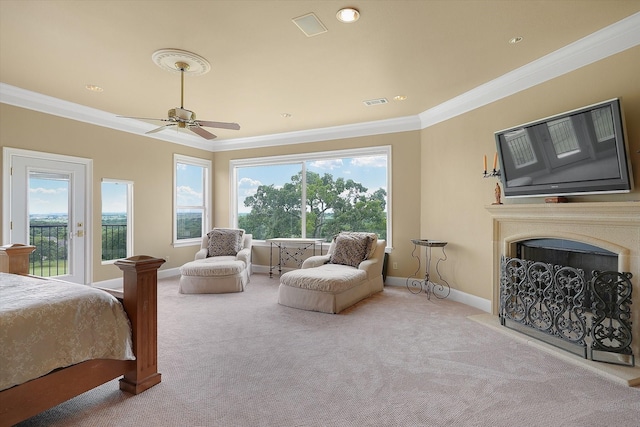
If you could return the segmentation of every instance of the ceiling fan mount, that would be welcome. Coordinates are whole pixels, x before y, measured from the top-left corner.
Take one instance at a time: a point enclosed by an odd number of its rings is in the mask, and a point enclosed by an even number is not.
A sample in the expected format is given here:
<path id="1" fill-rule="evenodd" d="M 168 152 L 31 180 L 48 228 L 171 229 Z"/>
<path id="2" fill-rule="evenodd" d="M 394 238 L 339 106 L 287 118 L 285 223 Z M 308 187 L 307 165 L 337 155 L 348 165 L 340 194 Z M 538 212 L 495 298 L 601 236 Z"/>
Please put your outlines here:
<path id="1" fill-rule="evenodd" d="M 164 125 L 146 132 L 146 134 L 156 133 L 171 127 L 175 127 L 181 129 L 187 129 L 208 140 L 216 138 L 216 135 L 202 128 L 209 127 L 236 130 L 241 129 L 237 123 L 197 120 L 195 112 L 184 108 L 184 77 L 186 73 L 197 75 L 201 75 L 207 73 L 210 69 L 210 64 L 205 59 L 198 55 L 185 51 L 174 49 L 162 49 L 155 52 L 152 56 L 153 61 L 160 67 L 168 71 L 175 72 L 180 72 L 181 77 L 180 106 L 168 110 L 166 119 L 147 118 L 120 116 L 119 117 L 147 120 L 161 121 L 166 123 Z"/>

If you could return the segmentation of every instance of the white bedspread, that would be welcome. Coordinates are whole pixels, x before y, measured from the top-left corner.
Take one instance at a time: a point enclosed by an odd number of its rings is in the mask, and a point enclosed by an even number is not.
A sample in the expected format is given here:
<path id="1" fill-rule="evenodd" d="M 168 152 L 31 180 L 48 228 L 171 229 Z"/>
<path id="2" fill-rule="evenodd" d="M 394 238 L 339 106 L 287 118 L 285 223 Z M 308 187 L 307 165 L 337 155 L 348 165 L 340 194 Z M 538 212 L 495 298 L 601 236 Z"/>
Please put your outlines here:
<path id="1" fill-rule="evenodd" d="M 56 369 L 92 359 L 135 360 L 132 348 L 130 323 L 120 302 L 110 294 L 89 286 L 53 280 L 46 280 L 9 274 L 0 273 L 0 390 L 37 378 Z"/>

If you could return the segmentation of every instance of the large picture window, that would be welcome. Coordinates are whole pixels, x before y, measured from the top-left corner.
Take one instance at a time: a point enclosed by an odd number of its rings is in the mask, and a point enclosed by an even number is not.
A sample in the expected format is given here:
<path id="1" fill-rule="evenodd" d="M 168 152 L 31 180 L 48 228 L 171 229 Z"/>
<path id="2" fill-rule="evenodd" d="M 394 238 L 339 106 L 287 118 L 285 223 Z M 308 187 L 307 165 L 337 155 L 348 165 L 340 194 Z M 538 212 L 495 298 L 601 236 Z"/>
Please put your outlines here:
<path id="1" fill-rule="evenodd" d="M 210 229 L 210 187 L 211 161 L 175 154 L 174 159 L 174 219 L 173 236 L 174 246 L 183 246 L 200 244 L 202 236 Z"/>
<path id="2" fill-rule="evenodd" d="M 371 148 L 231 161 L 230 169 L 233 193 L 232 224 L 244 229 L 257 240 L 273 238 L 323 238 L 328 241 L 340 231 L 364 231 L 377 233 L 381 239 L 390 240 L 390 175 L 391 147 Z"/>

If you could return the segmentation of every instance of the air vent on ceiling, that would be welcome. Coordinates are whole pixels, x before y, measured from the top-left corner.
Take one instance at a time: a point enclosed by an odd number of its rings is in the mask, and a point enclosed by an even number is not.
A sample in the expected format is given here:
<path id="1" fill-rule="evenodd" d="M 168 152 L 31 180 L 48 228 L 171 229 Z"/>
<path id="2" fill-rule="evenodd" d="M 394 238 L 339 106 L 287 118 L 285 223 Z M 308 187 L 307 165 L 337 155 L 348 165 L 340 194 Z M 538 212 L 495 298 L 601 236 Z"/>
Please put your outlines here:
<path id="1" fill-rule="evenodd" d="M 370 106 L 386 104 L 388 103 L 388 100 L 385 98 L 377 98 L 379 99 L 366 100 L 362 102 L 367 106 Z"/>
<path id="2" fill-rule="evenodd" d="M 317 17 L 314 13 L 310 13 L 293 19 L 292 20 L 308 38 L 317 35 L 327 32 L 327 29 Z"/>

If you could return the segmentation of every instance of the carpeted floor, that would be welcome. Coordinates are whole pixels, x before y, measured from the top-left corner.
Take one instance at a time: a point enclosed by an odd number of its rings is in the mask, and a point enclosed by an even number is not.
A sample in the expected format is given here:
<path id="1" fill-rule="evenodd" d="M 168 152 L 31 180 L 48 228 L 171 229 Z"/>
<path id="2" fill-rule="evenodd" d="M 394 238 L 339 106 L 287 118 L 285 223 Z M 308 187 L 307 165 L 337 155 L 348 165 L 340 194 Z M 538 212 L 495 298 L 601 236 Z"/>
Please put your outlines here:
<path id="1" fill-rule="evenodd" d="M 428 300 L 424 294 L 414 295 L 404 288 L 390 287 L 338 315 L 310 312 L 279 306 L 277 302 L 278 279 L 256 274 L 245 292 L 219 295 L 178 295 L 177 278 L 159 280 L 159 366 L 163 383 L 135 397 L 119 391 L 117 379 L 24 422 L 20 426 L 506 426 L 640 426 L 640 389 L 623 386 L 466 318 L 481 311 L 449 300 Z"/>

